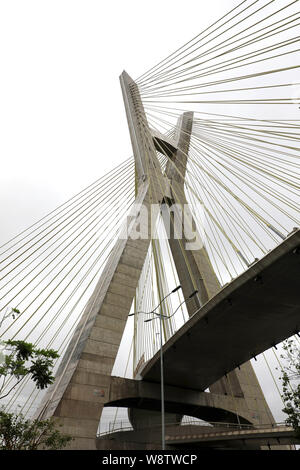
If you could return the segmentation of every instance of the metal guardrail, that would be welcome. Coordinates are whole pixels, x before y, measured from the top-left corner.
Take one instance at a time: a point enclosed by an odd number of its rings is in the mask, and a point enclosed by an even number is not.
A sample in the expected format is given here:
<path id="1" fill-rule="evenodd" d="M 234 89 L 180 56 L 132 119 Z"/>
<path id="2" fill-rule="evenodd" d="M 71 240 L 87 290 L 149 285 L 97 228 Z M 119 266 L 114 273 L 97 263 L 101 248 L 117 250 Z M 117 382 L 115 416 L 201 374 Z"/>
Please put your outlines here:
<path id="1" fill-rule="evenodd" d="M 232 429 L 237 430 L 260 430 L 274 428 L 287 428 L 286 423 L 282 422 L 278 423 L 258 424 L 257 425 L 247 424 L 230 423 L 218 422 L 210 422 L 210 423 L 197 420 L 185 420 L 185 421 L 173 423 L 165 423 L 166 430 L 171 427 L 175 427 L 183 429 L 184 427 L 191 426 L 207 427 L 211 429 L 222 428 Z M 161 425 L 144 425 L 135 429 L 130 425 L 128 421 L 118 421 L 109 423 L 109 429 L 106 431 L 98 433 L 96 437 L 101 437 L 112 434 L 120 432 L 137 431 L 145 431 L 149 430 L 152 432 L 159 432 L 161 429 Z"/>

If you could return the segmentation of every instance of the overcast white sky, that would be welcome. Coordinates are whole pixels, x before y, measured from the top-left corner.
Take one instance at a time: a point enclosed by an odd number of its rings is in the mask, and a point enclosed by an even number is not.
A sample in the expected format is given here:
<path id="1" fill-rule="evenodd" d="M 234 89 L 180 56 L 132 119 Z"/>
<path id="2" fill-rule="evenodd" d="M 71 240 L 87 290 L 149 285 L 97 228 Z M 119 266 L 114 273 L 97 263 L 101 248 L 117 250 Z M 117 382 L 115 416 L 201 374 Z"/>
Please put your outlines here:
<path id="1" fill-rule="evenodd" d="M 183 3 L 177 0 L 124 1 L 32 0 L 1 0 L 0 5 L 0 127 L 1 131 L 0 146 L 1 165 L 0 182 L 0 211 L 1 225 L 0 244 L 82 189 L 131 154 L 131 149 L 119 83 L 119 75 L 125 68 L 134 79 L 240 2 L 229 0 L 213 0 L 208 2 L 189 0 Z"/>
<path id="2" fill-rule="evenodd" d="M 107 2 L 96 0 L 0 0 L 0 157 L 1 161 L 0 184 L 0 217 L 1 223 L 0 240 L 1 244 L 49 212 L 131 155 L 131 148 L 119 82 L 119 75 L 125 69 L 134 79 L 140 75 L 238 4 L 240 0 L 179 0 L 138 0 L 111 0 Z"/>

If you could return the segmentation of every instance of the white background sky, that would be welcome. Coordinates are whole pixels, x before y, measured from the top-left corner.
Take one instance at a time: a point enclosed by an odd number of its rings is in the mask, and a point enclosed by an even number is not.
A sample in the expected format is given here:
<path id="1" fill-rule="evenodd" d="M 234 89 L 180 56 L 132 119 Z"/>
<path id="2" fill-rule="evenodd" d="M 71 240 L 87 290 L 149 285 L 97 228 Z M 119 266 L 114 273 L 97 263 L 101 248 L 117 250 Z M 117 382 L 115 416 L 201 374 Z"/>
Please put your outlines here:
<path id="1" fill-rule="evenodd" d="M 28 0 L 0 0 L 0 62 L 1 66 L 0 83 L 0 154 L 1 162 L 0 185 L 0 215 L 1 225 L 0 242 L 6 240 L 88 185 L 131 154 L 131 149 L 119 82 L 119 75 L 125 69 L 134 79 L 239 3 L 231 0 L 213 0 L 208 2 L 189 0 L 183 3 L 176 0 L 124 1 Z"/>
<path id="2" fill-rule="evenodd" d="M 0 0 L 0 157 L 1 161 L 0 184 L 0 218 L 1 222 L 0 239 L 1 244 L 49 212 L 132 154 L 119 82 L 119 75 L 125 69 L 132 77 L 136 78 L 238 4 L 240 0 L 150 0 L 105 1 L 95 0 Z M 270 385 L 270 396 L 276 393 Z"/>

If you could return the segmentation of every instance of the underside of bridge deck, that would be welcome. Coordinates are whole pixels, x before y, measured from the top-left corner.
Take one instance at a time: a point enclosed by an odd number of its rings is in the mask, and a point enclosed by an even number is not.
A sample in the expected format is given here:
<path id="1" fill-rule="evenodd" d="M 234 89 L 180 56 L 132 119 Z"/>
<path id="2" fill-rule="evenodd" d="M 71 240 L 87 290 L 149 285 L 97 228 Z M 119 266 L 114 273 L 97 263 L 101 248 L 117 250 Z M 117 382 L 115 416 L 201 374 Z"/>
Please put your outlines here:
<path id="1" fill-rule="evenodd" d="M 169 340 L 163 347 L 164 361 L 164 375 L 166 384 L 202 391 L 235 368 L 299 331 L 300 327 L 300 300 L 299 279 L 300 257 L 300 231 L 297 230 L 273 250 L 225 287 L 186 322 Z M 159 351 L 140 371 L 141 378 L 149 382 L 159 383 L 160 379 Z"/>

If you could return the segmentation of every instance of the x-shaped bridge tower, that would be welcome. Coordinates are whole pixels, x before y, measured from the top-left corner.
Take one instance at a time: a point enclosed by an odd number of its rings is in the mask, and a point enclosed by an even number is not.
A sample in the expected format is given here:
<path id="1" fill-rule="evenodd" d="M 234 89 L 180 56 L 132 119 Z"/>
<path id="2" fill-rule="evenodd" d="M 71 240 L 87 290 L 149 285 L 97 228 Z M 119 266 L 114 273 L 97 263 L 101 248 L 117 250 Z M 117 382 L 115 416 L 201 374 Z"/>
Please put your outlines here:
<path id="1" fill-rule="evenodd" d="M 152 206 L 162 206 L 166 209 L 180 206 L 188 209 L 188 204 L 184 189 L 186 172 L 193 121 L 193 112 L 184 112 L 177 123 L 174 136 L 169 138 L 151 129 L 148 123 L 137 85 L 124 71 L 120 78 L 135 162 L 137 188 L 135 205 L 127 218 L 126 235 L 117 239 L 73 336 L 58 370 L 56 380 L 47 393 L 39 411 L 39 416 L 44 418 L 54 416 L 61 422 L 63 431 L 75 438 L 71 446 L 76 449 L 95 449 L 95 439 L 103 407 L 107 401 L 113 367 L 150 244 L 151 236 L 136 239 L 134 235 L 139 229 L 142 233 L 140 223 L 146 224 L 150 231 L 155 225 Z M 199 292 L 187 305 L 187 309 L 190 316 L 219 291 L 221 287 L 211 264 L 206 248 L 202 246 L 197 249 L 187 249 L 188 243 L 183 231 L 183 238 L 178 238 L 175 231 L 176 211 L 170 209 L 172 226 L 170 231 L 169 244 L 185 300 L 194 290 Z M 209 391 L 218 396 L 234 396 L 240 399 L 253 399 L 252 414 L 254 422 L 270 422 L 273 418 L 268 408 L 252 367 L 249 362 L 211 386 Z M 166 156 L 168 160 L 164 174 L 158 159 L 157 151 Z M 146 207 L 148 216 L 142 220 L 138 207 Z M 191 216 L 191 223 L 195 229 L 196 223 Z M 135 415 L 135 421 L 139 419 L 138 411 Z M 200 235 L 195 231 L 196 238 L 200 239 Z"/>

